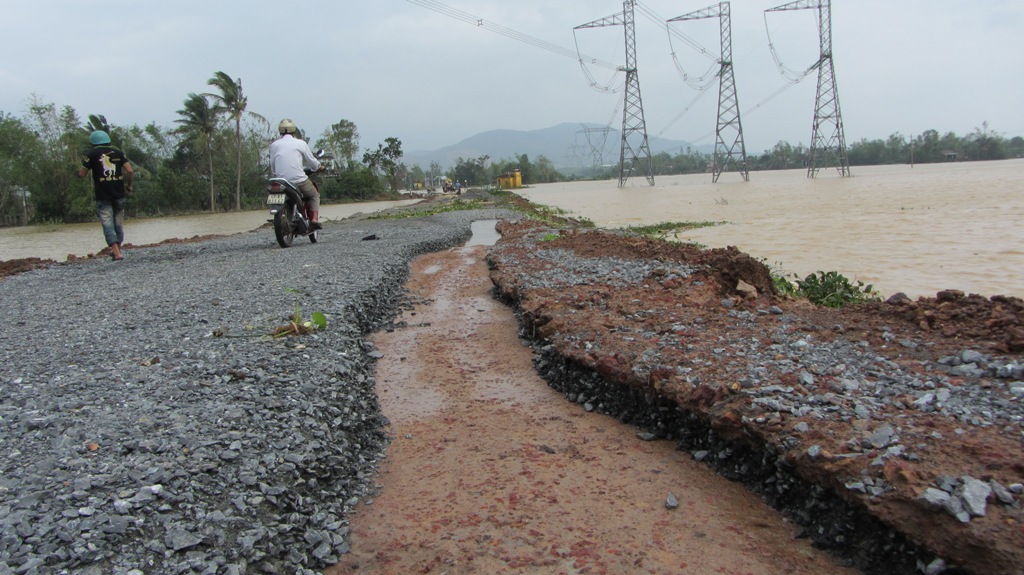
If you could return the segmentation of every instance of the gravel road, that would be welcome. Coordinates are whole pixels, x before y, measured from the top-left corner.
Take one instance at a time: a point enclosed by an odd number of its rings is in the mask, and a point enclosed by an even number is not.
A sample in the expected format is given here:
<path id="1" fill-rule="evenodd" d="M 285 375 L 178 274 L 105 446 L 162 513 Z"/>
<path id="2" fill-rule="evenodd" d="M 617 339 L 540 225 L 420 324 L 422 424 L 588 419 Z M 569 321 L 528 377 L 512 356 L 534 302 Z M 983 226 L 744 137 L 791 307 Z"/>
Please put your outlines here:
<path id="1" fill-rule="evenodd" d="M 364 336 L 395 313 L 412 257 L 460 244 L 469 238 L 471 221 L 509 217 L 505 210 L 475 210 L 404 220 L 351 220 L 328 224 L 318 245 L 298 240 L 291 249 L 279 249 L 269 229 L 198 243 L 173 244 L 126 251 L 124 262 L 97 259 L 57 265 L 0 280 L 0 296 L 5 303 L 0 351 L 0 574 L 311 573 L 335 562 L 347 549 L 347 513 L 369 490 L 370 476 L 388 441 L 376 399 L 372 368 L 377 352 Z M 304 319 L 319 311 L 329 319 L 326 329 L 298 337 L 268 337 L 275 328 L 289 323 L 297 308 Z"/>

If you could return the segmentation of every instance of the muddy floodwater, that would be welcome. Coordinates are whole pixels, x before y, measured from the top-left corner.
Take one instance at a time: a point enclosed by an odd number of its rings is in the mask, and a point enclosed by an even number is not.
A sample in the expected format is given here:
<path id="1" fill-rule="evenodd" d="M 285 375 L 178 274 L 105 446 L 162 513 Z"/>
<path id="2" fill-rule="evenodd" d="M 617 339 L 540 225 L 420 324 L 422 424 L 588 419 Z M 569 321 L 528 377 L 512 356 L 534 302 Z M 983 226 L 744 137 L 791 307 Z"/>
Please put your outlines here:
<path id="1" fill-rule="evenodd" d="M 834 169 L 821 170 L 817 178 L 807 179 L 805 170 L 752 172 L 748 183 L 735 173 L 723 173 L 718 183 L 712 183 L 710 174 L 656 177 L 652 188 L 643 177 L 630 179 L 622 190 L 617 187 L 618 180 L 546 184 L 520 190 L 519 194 L 537 203 L 560 208 L 590 219 L 599 227 L 625 227 L 673 221 L 714 221 L 726 224 L 678 233 L 678 239 L 718 247 L 734 245 L 779 270 L 800 275 L 832 270 L 874 286 L 886 296 L 901 291 L 915 298 L 949 288 L 986 295 L 1005 294 L 1024 298 L 1024 158 L 1005 161 L 854 167 L 850 178 L 840 178 Z"/>
<path id="2" fill-rule="evenodd" d="M 101 251 L 105 244 L 98 221 L 78 224 L 47 224 L 22 227 L 0 228 L 0 261 L 33 257 L 63 261 L 68 255 L 83 256 Z M 138 219 L 130 218 L 125 222 L 125 242 L 136 245 L 154 244 L 169 239 L 186 239 L 196 236 L 232 234 L 251 231 L 267 223 L 269 213 L 265 210 L 209 214 L 194 214 L 174 217 Z M 321 220 L 342 219 L 358 213 L 369 213 L 417 202 L 418 198 L 408 200 L 322 205 Z M 268 241 L 274 243 L 273 232 L 268 229 Z"/>

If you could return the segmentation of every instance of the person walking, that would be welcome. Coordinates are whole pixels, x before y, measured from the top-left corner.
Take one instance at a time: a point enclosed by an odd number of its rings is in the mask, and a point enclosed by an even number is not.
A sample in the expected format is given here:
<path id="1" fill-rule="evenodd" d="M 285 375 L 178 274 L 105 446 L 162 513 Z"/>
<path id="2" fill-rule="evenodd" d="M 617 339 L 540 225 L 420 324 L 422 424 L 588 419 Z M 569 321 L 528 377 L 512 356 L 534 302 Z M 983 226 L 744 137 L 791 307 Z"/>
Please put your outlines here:
<path id="1" fill-rule="evenodd" d="M 89 137 L 91 146 L 82 161 L 78 176 L 84 177 L 91 172 L 93 181 L 97 215 L 100 221 L 106 242 L 111 250 L 111 257 L 115 262 L 124 259 L 121 247 L 124 240 L 123 217 L 127 196 L 133 192 L 134 171 L 125 153 L 112 145 L 110 137 L 105 131 L 98 130 L 92 132 Z"/>
<path id="2" fill-rule="evenodd" d="M 285 178 L 301 192 L 306 203 L 310 219 L 310 229 L 315 230 L 323 229 L 319 221 L 320 196 L 319 192 L 307 173 L 322 171 L 323 167 L 319 161 L 313 154 L 305 141 L 297 137 L 298 131 L 296 124 L 291 119 L 284 119 L 279 124 L 280 138 L 271 143 L 269 150 L 271 174 L 275 177 Z"/>

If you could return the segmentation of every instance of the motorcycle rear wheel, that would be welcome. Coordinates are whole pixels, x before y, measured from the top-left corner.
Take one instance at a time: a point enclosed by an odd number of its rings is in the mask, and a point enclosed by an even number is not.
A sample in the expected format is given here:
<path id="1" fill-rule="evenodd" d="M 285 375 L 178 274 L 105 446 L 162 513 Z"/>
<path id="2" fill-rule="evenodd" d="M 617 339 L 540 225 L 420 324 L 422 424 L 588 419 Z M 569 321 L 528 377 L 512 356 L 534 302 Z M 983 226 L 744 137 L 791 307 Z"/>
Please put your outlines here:
<path id="1" fill-rule="evenodd" d="M 294 238 L 294 233 L 293 222 L 295 209 L 295 205 L 285 205 L 274 215 L 274 230 L 277 241 L 282 248 L 287 248 L 291 246 Z"/>

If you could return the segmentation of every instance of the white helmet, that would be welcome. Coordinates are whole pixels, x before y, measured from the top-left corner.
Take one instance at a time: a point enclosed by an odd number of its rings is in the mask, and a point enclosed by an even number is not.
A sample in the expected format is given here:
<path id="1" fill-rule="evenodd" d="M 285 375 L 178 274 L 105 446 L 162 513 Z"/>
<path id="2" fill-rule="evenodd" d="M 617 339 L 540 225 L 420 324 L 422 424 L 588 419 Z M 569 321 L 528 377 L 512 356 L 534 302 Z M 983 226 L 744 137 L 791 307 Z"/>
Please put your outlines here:
<path id="1" fill-rule="evenodd" d="M 297 133 L 298 129 L 296 125 L 293 120 L 287 118 L 282 120 L 279 124 L 278 130 L 280 134 L 293 134 Z"/>

